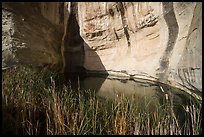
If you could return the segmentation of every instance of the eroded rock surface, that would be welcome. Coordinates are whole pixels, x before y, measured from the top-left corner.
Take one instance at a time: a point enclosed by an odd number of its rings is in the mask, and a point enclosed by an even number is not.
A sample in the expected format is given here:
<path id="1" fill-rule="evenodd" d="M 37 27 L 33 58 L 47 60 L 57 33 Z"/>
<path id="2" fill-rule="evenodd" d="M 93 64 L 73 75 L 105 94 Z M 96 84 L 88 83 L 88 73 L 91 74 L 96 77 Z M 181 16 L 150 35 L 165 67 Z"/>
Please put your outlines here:
<path id="1" fill-rule="evenodd" d="M 193 89 L 198 92 L 202 91 L 202 44 L 202 20 L 202 7 L 201 3 L 190 2 L 184 3 L 165 3 L 156 2 L 158 3 L 144 2 L 116 2 L 112 3 L 78 3 L 80 32 L 82 37 L 84 40 L 92 50 L 85 50 L 85 59 L 84 67 L 89 70 L 105 70 L 109 73 L 115 75 L 121 75 L 133 78 L 143 78 L 151 80 L 163 82 L 184 89 L 186 88 Z M 98 68 L 98 61 L 91 56 L 96 52 L 104 66 L 103 68 Z"/>
<path id="2" fill-rule="evenodd" d="M 40 66 L 51 65 L 56 66 L 60 65 L 62 61 L 61 52 L 60 50 L 63 32 L 63 27 L 64 19 L 60 19 L 63 13 L 57 12 L 61 7 L 60 3 L 25 3 L 3 3 L 2 8 L 2 40 L 3 38 L 2 45 L 2 68 L 5 68 L 21 64 Z"/>
<path id="3" fill-rule="evenodd" d="M 198 2 L 110 2 L 74 2 L 70 3 L 68 2 L 42 3 L 3 3 L 2 16 L 2 40 L 2 50 L 3 64 L 2 68 L 11 66 L 19 63 L 30 64 L 41 66 L 46 65 L 56 66 L 64 72 L 73 72 L 79 68 L 83 68 L 89 72 L 106 73 L 119 77 L 135 79 L 146 79 L 164 83 L 187 90 L 190 89 L 201 95 L 202 89 L 202 4 Z"/>

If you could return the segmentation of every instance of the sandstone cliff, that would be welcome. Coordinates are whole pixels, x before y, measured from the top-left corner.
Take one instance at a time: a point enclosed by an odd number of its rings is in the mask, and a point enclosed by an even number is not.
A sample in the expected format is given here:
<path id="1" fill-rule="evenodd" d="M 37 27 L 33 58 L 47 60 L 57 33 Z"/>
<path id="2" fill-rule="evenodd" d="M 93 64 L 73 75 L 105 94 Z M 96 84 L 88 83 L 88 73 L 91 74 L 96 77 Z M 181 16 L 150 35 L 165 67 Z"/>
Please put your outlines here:
<path id="1" fill-rule="evenodd" d="M 119 77 L 135 79 L 146 79 L 161 82 L 175 86 L 190 92 L 189 88 L 201 96 L 202 88 L 202 4 L 195 2 L 162 2 L 96 2 L 62 3 L 59 2 L 55 3 L 3 3 L 2 16 L 2 40 L 2 50 L 3 64 L 2 68 L 9 67 L 20 63 L 41 66 L 47 65 L 56 67 L 64 72 L 74 71 L 80 67 L 84 67 L 89 73 L 106 73 Z"/>
<path id="2" fill-rule="evenodd" d="M 60 12 L 57 12 L 61 4 L 59 3 L 2 3 L 2 40 L 3 38 L 2 45 L 2 68 L 14 66 L 20 64 L 32 65 L 36 66 L 55 65 L 59 65 L 61 61 L 61 57 L 60 50 L 62 38 L 63 25 L 64 19 L 60 17 Z"/>

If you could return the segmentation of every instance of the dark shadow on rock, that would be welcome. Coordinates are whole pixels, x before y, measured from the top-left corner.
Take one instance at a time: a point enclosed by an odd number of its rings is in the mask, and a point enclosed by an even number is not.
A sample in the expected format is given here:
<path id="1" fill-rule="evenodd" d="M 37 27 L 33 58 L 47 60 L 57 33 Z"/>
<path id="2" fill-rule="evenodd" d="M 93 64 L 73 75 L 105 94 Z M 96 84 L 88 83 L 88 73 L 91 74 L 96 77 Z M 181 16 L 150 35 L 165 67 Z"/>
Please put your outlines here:
<path id="1" fill-rule="evenodd" d="M 57 26 L 52 23 L 42 15 L 40 5 L 42 3 L 30 2 L 26 3 L 24 2 L 16 3 L 10 2 L 6 2 L 2 4 L 3 10 L 8 12 L 11 14 L 6 21 L 8 24 L 12 24 L 9 29 L 14 32 L 11 36 L 11 45 L 12 45 L 10 49 L 15 56 L 16 65 L 26 65 L 24 66 L 31 65 L 37 67 L 42 67 L 49 66 L 52 68 L 58 69 L 59 65 L 60 55 L 60 48 L 62 34 Z"/>
<path id="2" fill-rule="evenodd" d="M 168 34 L 169 32 L 168 42 L 165 50 L 161 59 L 160 65 L 159 76 L 158 76 L 160 81 L 165 83 L 168 77 L 168 74 L 166 74 L 168 71 L 169 64 L 169 60 L 171 56 L 176 40 L 178 36 L 178 32 L 179 28 L 176 17 L 175 16 L 173 4 L 173 2 L 163 2 L 163 8 L 164 18 L 168 27 Z"/>
<path id="3" fill-rule="evenodd" d="M 98 85 L 91 88 L 97 91 L 98 91 L 103 83 L 106 77 L 107 77 L 107 73 L 103 64 L 100 58 L 94 50 L 89 47 L 89 46 L 83 39 L 80 35 L 80 29 L 78 24 L 77 13 L 78 15 L 77 3 L 73 2 L 72 4 L 71 2 L 71 12 L 69 17 L 67 29 L 67 33 L 65 37 L 65 45 L 64 49 L 65 63 L 64 75 L 67 82 L 71 83 L 72 88 L 76 89 L 79 85 L 78 80 L 83 81 L 85 80 L 90 82 L 88 83 L 95 83 L 92 85 Z M 91 63 L 92 67 L 95 70 L 88 70 L 89 68 L 86 69 L 84 66 L 85 60 L 89 63 Z M 103 78 L 99 80 L 99 79 L 92 81 L 92 78 L 95 77 L 101 76 L 101 72 L 103 73 L 102 76 Z M 80 83 L 81 86 L 84 83 Z"/>
<path id="4" fill-rule="evenodd" d="M 66 55 L 65 53 L 66 58 L 66 62 L 68 61 L 69 66 L 66 66 L 65 73 L 65 81 L 71 83 L 72 88 L 74 89 L 78 89 L 79 85 L 80 86 L 82 90 L 90 90 L 98 92 L 108 75 L 102 62 L 100 58 L 96 52 L 92 49 L 83 41 L 81 44 L 83 50 L 75 53 L 73 51 L 70 55 Z M 87 61 L 92 65 L 93 63 L 95 70 L 92 70 L 86 69 L 84 65 L 86 56 L 87 57 L 88 57 Z M 79 55 L 80 52 L 83 55 Z M 93 60 L 93 62 L 89 61 L 92 60 Z M 91 54 L 90 56 L 87 54 Z"/>

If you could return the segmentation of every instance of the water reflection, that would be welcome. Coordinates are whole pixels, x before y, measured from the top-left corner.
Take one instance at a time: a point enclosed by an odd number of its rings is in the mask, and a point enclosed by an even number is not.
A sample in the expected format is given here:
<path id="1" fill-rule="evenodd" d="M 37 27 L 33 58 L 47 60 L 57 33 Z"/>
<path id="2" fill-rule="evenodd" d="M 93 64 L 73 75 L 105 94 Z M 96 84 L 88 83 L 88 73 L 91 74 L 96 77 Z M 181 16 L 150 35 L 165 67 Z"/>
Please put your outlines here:
<path id="1" fill-rule="evenodd" d="M 80 88 L 83 92 L 83 90 L 95 91 L 97 96 L 102 98 L 115 99 L 120 98 L 118 97 L 124 96 L 130 99 L 133 98 L 139 102 L 143 102 L 145 98 L 146 102 L 151 101 L 155 103 L 161 103 L 161 101 L 165 99 L 165 93 L 163 93 L 161 89 L 161 85 L 145 82 L 140 82 L 132 80 L 123 80 L 115 79 L 107 77 L 100 76 L 85 76 L 81 77 L 73 76 L 66 79 L 68 80 L 73 89 L 77 90 L 79 82 L 80 84 Z M 173 96 L 174 105 L 175 104 L 185 104 L 189 101 L 190 95 L 179 89 L 165 85 L 162 85 L 163 89 L 166 93 L 171 92 Z"/>
<path id="2" fill-rule="evenodd" d="M 73 76 L 66 79 L 71 83 L 72 90 L 73 89 L 77 91 L 80 84 L 80 92 L 86 91 L 91 92 L 91 93 L 95 91 L 97 97 L 103 99 L 113 100 L 116 101 L 120 101 L 121 97 L 124 97 L 131 101 L 133 100 L 136 106 L 137 104 L 139 108 L 141 108 L 145 107 L 146 110 L 150 111 L 154 111 L 156 110 L 158 106 L 162 106 L 165 102 L 169 102 L 166 99 L 166 95 L 164 94 L 171 93 L 172 97 L 171 100 L 171 104 L 173 109 L 176 114 L 183 114 L 184 112 L 184 108 L 188 105 L 191 100 L 195 100 L 195 99 L 184 91 L 180 90 L 176 88 L 165 85 L 161 85 L 159 86 L 156 82 L 155 84 L 146 82 L 137 82 L 133 80 L 122 80 L 114 79 L 109 77 L 97 76 L 87 76 L 79 77 Z M 162 86 L 164 92 L 166 93 L 162 92 L 161 86 Z"/>
<path id="3" fill-rule="evenodd" d="M 113 99 L 118 97 L 124 94 L 124 96 L 129 97 L 133 96 L 137 98 L 138 99 L 142 99 L 140 98 L 146 97 L 148 98 L 154 96 L 156 91 L 155 89 L 156 87 L 157 86 L 146 83 L 146 84 L 133 81 L 134 80 L 119 80 L 99 77 L 88 77 L 84 79 L 83 78 L 82 84 L 84 89 L 89 90 L 87 89 L 92 89 L 96 91 L 97 92 L 97 96 Z M 101 84 L 102 80 L 104 82 Z"/>

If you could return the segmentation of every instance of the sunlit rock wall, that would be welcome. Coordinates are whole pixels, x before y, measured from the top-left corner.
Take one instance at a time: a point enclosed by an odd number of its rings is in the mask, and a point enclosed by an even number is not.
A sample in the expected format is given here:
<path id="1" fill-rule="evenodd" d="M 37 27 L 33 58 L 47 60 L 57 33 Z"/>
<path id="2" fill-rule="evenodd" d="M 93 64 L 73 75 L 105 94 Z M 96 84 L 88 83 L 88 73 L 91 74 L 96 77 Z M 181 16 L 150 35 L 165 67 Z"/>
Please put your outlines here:
<path id="1" fill-rule="evenodd" d="M 2 68 L 5 68 L 20 64 L 29 64 L 37 66 L 44 66 L 46 65 L 58 67 L 62 72 L 71 72 L 76 70 L 78 66 L 83 67 L 89 72 L 106 73 L 119 77 L 135 79 L 139 78 L 162 82 L 168 84 L 184 89 L 191 89 L 200 94 L 202 90 L 202 4 L 197 2 L 109 2 L 54 2 L 48 3 L 44 2 L 36 3 L 25 3 L 2 3 Z"/>
<path id="2" fill-rule="evenodd" d="M 135 78 L 143 78 L 158 81 L 176 86 L 176 87 L 193 89 L 197 91 L 202 91 L 202 43 L 202 7 L 201 3 L 191 2 L 184 3 L 180 2 L 171 3 L 171 2 L 164 3 L 158 2 L 102 2 L 98 3 L 78 3 L 78 11 L 79 17 L 80 33 L 85 42 L 88 47 L 85 51 L 85 57 L 84 66 L 87 70 L 98 71 L 106 71 L 110 74 L 119 75 Z M 101 61 L 98 60 L 95 56 L 99 56 Z M 102 61 L 104 67 L 100 67 Z"/>

